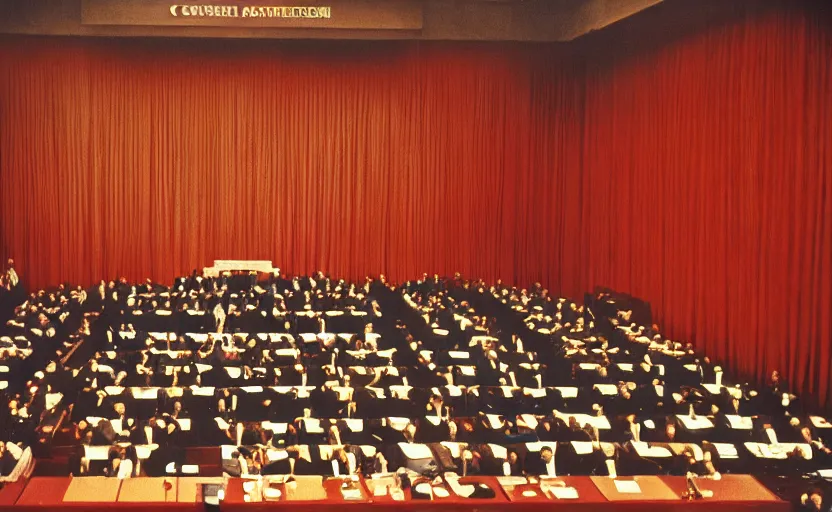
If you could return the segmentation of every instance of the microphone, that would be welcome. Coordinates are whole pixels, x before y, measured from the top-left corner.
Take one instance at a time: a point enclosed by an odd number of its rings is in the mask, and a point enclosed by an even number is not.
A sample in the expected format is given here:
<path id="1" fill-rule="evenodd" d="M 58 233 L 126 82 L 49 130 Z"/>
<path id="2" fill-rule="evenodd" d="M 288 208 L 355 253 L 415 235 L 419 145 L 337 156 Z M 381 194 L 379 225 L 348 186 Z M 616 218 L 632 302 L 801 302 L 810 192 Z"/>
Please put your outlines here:
<path id="1" fill-rule="evenodd" d="M 689 471 L 686 475 L 687 491 L 683 497 L 689 500 L 696 500 L 713 497 L 713 491 L 709 490 L 701 490 L 697 484 L 696 479 L 701 478 L 697 474 Z"/>

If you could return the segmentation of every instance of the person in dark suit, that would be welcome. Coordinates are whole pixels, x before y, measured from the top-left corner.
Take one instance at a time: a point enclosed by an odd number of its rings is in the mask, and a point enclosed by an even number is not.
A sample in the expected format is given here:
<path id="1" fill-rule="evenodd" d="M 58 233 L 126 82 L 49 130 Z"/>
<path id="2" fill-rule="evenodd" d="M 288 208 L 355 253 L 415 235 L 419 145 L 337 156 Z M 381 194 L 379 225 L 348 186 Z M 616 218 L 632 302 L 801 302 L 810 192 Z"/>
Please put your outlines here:
<path id="1" fill-rule="evenodd" d="M 547 446 L 544 446 L 539 453 L 533 452 L 528 452 L 524 465 L 524 473 L 527 475 L 541 475 L 556 476 L 555 469 L 555 461 L 552 449 Z"/>

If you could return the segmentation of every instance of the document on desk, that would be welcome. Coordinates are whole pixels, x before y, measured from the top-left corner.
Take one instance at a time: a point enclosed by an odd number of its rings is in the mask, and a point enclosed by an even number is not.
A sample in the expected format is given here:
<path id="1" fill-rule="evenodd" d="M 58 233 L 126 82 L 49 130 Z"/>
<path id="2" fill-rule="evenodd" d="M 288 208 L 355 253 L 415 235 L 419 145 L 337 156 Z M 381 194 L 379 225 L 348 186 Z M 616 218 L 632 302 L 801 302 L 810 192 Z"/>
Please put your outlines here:
<path id="1" fill-rule="evenodd" d="M 510 486 L 514 486 L 523 485 L 527 483 L 527 478 L 520 476 L 500 476 L 496 478 L 500 484 L 505 487 Z"/>
<path id="2" fill-rule="evenodd" d="M 638 483 L 639 482 L 628 480 L 615 480 L 614 482 L 618 492 L 624 494 L 637 494 L 642 492 Z"/>
<path id="3" fill-rule="evenodd" d="M 362 494 L 360 489 L 354 488 L 342 488 L 342 494 L 345 500 L 359 500 L 363 498 Z"/>
<path id="4" fill-rule="evenodd" d="M 578 499 L 579 497 L 577 490 L 573 487 L 553 487 L 549 490 L 556 499 Z"/>

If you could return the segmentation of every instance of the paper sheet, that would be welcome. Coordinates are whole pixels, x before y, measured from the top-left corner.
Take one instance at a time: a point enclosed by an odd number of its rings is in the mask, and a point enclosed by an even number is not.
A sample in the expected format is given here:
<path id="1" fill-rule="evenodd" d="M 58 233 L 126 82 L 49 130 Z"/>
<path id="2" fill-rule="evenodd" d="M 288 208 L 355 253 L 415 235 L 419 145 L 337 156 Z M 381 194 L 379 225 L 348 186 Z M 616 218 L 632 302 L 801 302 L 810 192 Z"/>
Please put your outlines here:
<path id="1" fill-rule="evenodd" d="M 639 482 L 628 480 L 615 480 L 614 482 L 618 492 L 624 494 L 638 494 L 642 492 L 638 483 Z"/>
<path id="2" fill-rule="evenodd" d="M 573 487 L 551 487 L 550 490 L 553 496 L 557 499 L 578 499 L 579 497 L 577 490 Z"/>

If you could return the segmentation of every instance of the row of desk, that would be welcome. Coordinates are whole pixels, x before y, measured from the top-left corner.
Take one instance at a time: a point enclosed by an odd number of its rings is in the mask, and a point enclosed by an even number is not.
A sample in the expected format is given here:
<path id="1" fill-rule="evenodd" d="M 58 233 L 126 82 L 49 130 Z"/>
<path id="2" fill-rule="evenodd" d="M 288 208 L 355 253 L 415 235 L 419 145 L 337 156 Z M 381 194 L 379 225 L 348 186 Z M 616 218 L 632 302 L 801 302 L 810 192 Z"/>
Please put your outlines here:
<path id="1" fill-rule="evenodd" d="M 684 510 L 691 508 L 726 511 L 749 510 L 788 511 L 791 505 L 779 499 L 755 479 L 746 475 L 724 475 L 721 480 L 697 480 L 700 489 L 713 491 L 713 497 L 696 502 L 681 499 L 687 488 L 683 477 L 651 476 L 621 478 L 616 480 L 606 477 L 562 477 L 549 482 L 548 486 L 564 485 L 577 491 L 576 499 L 556 499 L 551 492 L 542 491 L 540 483 L 523 483 L 516 478 L 470 477 L 459 479 L 459 485 L 466 486 L 485 484 L 495 491 L 493 499 L 463 498 L 446 485 L 433 486 L 433 500 L 412 500 L 410 491 L 406 490 L 400 500 L 395 500 L 386 489 L 393 479 L 358 479 L 349 493 L 343 493 L 340 479 L 324 479 L 319 476 L 298 476 L 294 483 L 271 484 L 276 499 L 263 501 L 253 481 L 236 478 L 227 479 L 220 510 L 256 512 L 283 508 L 297 510 L 373 509 L 378 510 L 424 510 L 434 508 L 445 510 L 539 510 L 542 506 L 569 509 L 606 510 Z M 203 510 L 202 485 L 223 485 L 224 479 L 219 477 L 137 478 L 122 480 L 100 477 L 37 477 L 11 484 L 0 490 L 0 510 L 74 510 L 109 511 L 114 507 L 140 510 Z"/>

